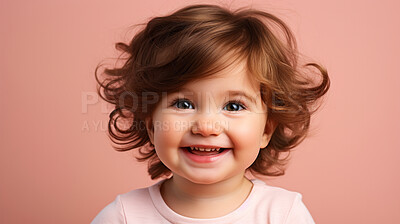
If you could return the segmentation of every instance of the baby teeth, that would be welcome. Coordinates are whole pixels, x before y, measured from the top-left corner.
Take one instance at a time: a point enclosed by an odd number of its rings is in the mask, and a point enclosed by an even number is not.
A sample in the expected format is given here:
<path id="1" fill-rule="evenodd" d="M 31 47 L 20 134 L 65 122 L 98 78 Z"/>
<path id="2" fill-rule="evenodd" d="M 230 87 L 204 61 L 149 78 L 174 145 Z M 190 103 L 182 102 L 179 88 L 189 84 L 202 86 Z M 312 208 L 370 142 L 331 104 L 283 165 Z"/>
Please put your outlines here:
<path id="1" fill-rule="evenodd" d="M 219 148 L 206 148 L 194 147 L 190 147 L 191 150 L 205 151 L 209 152 L 210 151 L 218 151 L 221 149 Z"/>

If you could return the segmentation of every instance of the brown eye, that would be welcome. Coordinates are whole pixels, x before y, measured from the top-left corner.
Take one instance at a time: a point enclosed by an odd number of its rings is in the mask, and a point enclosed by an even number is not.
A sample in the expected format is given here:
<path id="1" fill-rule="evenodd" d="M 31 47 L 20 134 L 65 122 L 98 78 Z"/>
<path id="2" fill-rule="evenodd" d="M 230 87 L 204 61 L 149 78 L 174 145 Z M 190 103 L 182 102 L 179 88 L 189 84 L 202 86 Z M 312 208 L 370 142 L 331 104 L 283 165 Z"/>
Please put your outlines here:
<path id="1" fill-rule="evenodd" d="M 194 109 L 194 108 L 190 101 L 188 100 L 182 99 L 178 99 L 176 100 L 171 104 L 177 108 L 182 109 Z"/>
<path id="2" fill-rule="evenodd" d="M 223 108 L 229 111 L 239 111 L 245 109 L 245 107 L 239 102 L 230 102 Z"/>

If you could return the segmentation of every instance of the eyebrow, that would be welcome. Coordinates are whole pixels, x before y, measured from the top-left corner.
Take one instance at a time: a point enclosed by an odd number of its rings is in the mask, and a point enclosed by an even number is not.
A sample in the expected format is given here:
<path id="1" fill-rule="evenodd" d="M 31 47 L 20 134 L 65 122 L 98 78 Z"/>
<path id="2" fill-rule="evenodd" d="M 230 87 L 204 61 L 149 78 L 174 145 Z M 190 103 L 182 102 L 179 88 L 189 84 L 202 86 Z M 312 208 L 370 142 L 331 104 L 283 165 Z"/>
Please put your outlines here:
<path id="1" fill-rule="evenodd" d="M 257 102 L 255 98 L 254 98 L 250 95 L 243 91 L 239 90 L 227 90 L 229 91 L 222 93 L 224 94 L 228 94 L 230 96 L 242 96 L 252 103 L 257 104 Z M 178 92 L 186 92 L 193 93 L 192 91 L 186 88 L 181 88 Z"/>
<path id="2" fill-rule="evenodd" d="M 255 104 L 256 104 L 256 100 L 253 97 L 246 93 L 242 91 L 238 90 L 231 90 L 229 91 L 228 92 L 229 96 L 242 96 L 244 97 L 248 100 Z"/>

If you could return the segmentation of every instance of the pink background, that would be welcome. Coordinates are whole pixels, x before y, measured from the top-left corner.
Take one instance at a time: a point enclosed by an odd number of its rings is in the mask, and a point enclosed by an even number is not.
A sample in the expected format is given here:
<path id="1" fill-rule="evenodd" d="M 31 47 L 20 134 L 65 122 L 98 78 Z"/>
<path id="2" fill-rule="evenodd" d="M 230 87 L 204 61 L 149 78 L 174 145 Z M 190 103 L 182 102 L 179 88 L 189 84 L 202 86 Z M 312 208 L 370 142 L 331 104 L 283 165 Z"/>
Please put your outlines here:
<path id="1" fill-rule="evenodd" d="M 153 1 L 55 1 L 51 0 L 25 1 L 0 1 L 1 40 L 0 45 L 0 95 L 1 99 L 0 154 L 0 223 L 89 223 L 99 211 L 119 194 L 154 183 L 146 174 L 145 165 L 134 162 L 131 152 L 119 153 L 113 150 L 105 133 L 109 107 L 95 96 L 94 67 L 103 59 L 117 56 L 113 43 L 117 41 L 127 41 L 131 35 L 126 34 L 128 26 L 145 21 L 152 16 L 163 15 L 189 3 L 215 3 L 222 2 L 235 8 L 246 5 L 247 1 Z M 268 180 L 270 184 L 301 192 L 306 204 L 317 223 L 400 223 L 400 139 L 399 135 L 400 121 L 400 75 L 399 71 L 400 33 L 399 2 L 386 0 L 376 1 L 355 0 L 320 1 L 316 0 L 254 1 L 253 7 L 274 12 L 288 23 L 296 34 L 300 50 L 306 55 L 327 66 L 332 82 L 332 86 L 323 106 L 313 120 L 313 133 L 293 154 L 293 158 L 285 176 Z"/>

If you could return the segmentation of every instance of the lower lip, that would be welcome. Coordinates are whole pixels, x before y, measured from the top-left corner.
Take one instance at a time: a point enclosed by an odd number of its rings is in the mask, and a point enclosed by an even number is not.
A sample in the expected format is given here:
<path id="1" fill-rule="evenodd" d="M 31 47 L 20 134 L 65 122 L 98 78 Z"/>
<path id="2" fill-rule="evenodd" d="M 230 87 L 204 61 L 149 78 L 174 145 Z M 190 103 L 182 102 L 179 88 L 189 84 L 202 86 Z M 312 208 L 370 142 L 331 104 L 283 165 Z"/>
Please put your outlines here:
<path id="1" fill-rule="evenodd" d="M 197 163 L 210 163 L 214 162 L 218 160 L 231 150 L 232 149 L 226 149 L 222 152 L 218 154 L 212 155 L 210 155 L 202 156 L 191 153 L 185 148 L 181 148 L 186 156 L 193 161 Z"/>

